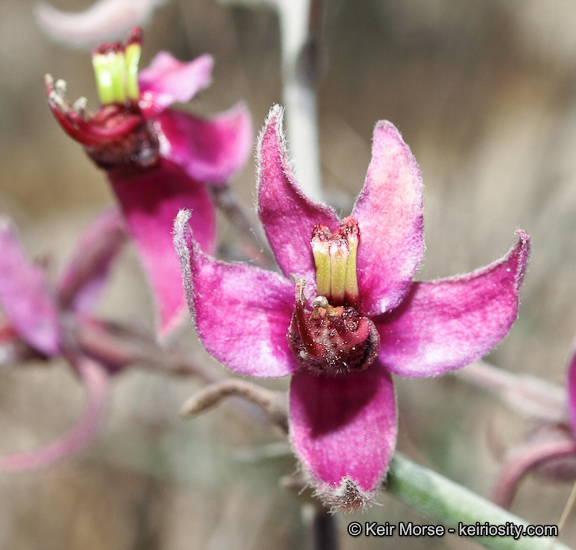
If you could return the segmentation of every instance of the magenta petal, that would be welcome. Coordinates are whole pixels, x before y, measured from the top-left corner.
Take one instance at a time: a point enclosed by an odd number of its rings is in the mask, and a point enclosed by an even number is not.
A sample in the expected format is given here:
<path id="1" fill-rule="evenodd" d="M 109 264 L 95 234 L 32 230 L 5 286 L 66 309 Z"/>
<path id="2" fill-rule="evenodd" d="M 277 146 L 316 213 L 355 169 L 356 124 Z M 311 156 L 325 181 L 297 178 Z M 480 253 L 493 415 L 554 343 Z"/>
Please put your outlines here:
<path id="1" fill-rule="evenodd" d="M 83 357 L 76 362 L 77 369 L 86 386 L 88 394 L 87 404 L 82 417 L 74 428 L 64 437 L 40 449 L 27 452 L 18 452 L 0 456 L 0 470 L 7 470 L 11 471 L 35 468 L 47 465 L 80 450 L 93 440 L 101 424 L 105 409 L 108 386 L 108 378 L 105 368 L 88 358 Z"/>
<path id="2" fill-rule="evenodd" d="M 141 93 L 140 106 L 146 117 L 150 118 L 158 114 L 175 102 L 187 102 L 201 90 L 210 84 L 213 61 L 211 55 L 203 55 L 190 62 L 181 62 L 167 52 L 159 52 L 152 61 L 149 67 L 139 73 L 139 84 Z"/>
<path id="3" fill-rule="evenodd" d="M 568 401 L 571 424 L 573 433 L 576 433 L 576 343 L 573 347 L 572 354 L 568 368 L 568 378 L 567 382 L 568 396 Z"/>
<path id="4" fill-rule="evenodd" d="M 42 268 L 29 262 L 8 220 L 0 220 L 0 304 L 10 323 L 18 333 L 21 338 L 33 347 L 48 356 L 56 355 L 59 351 L 60 341 L 59 314 L 57 306 L 47 284 L 45 274 Z"/>
<path id="5" fill-rule="evenodd" d="M 319 376 L 302 369 L 293 375 L 290 393 L 290 435 L 292 444 L 319 495 L 326 505 L 339 509 L 353 510 L 363 506 L 373 498 L 384 478 L 395 447 L 397 431 L 395 396 L 391 376 L 375 362 L 366 372 L 331 377 Z"/>
<path id="6" fill-rule="evenodd" d="M 282 272 L 288 277 L 292 274 L 306 278 L 309 290 L 315 287 L 315 268 L 310 243 L 313 229 L 316 224 L 321 223 L 329 227 L 331 231 L 337 231 L 340 223 L 336 214 L 331 208 L 313 202 L 299 189 L 291 169 L 282 128 L 283 109 L 275 105 L 271 110 L 259 139 L 257 157 L 259 163 L 258 178 L 259 185 L 258 196 L 258 212 L 268 239 Z"/>
<path id="7" fill-rule="evenodd" d="M 202 253 L 191 234 L 188 224 L 189 213 L 183 210 L 176 220 L 174 228 L 174 243 L 182 264 L 182 275 L 189 306 L 195 320 L 200 339 L 208 352 L 227 367 L 239 373 L 261 377 L 276 377 L 288 375 L 298 368 L 299 364 L 289 348 L 286 336 L 290 325 L 292 311 L 294 307 L 294 285 L 278 274 L 239 263 L 230 264 L 218 261 Z"/>
<path id="8" fill-rule="evenodd" d="M 119 254 L 127 238 L 126 227 L 124 220 L 118 211 L 114 210 L 104 214 L 89 226 L 81 236 L 76 250 L 73 257 L 61 279 L 58 293 L 61 305 L 66 308 L 81 312 L 89 312 L 101 293 L 108 277 L 112 264 Z"/>
<path id="9" fill-rule="evenodd" d="M 522 231 L 517 231 L 520 240 L 505 257 L 486 267 L 466 275 L 424 283 L 414 283 L 402 304 L 390 313 L 373 319 L 380 333 L 381 343 L 379 358 L 388 370 L 399 375 L 410 377 L 435 376 L 456 368 L 462 367 L 484 356 L 507 335 L 518 313 L 519 292 L 529 253 L 529 236 Z"/>
<path id="10" fill-rule="evenodd" d="M 360 311 L 365 315 L 377 315 L 390 310 L 398 305 L 408 288 L 423 255 L 424 248 L 423 229 L 422 181 L 418 166 L 409 148 L 394 125 L 387 121 L 379 121 L 374 130 L 371 162 L 368 169 L 364 187 L 356 202 L 352 214 L 359 222 L 361 232 L 357 263 L 358 284 L 360 289 Z"/>
<path id="11" fill-rule="evenodd" d="M 174 219 L 182 207 L 193 210 L 191 221 L 194 227 L 196 238 L 204 250 L 212 251 L 215 240 L 215 213 L 208 191 L 204 185 L 190 178 L 181 168 L 163 158 L 158 165 L 150 169 L 140 170 L 132 168 L 109 170 L 109 176 L 116 194 L 122 206 L 131 233 L 152 286 L 159 310 L 160 318 L 160 334 L 167 334 L 180 320 L 186 308 L 186 298 L 182 289 L 180 268 L 178 259 L 174 252 L 171 233 Z"/>
<path id="12" fill-rule="evenodd" d="M 167 110 L 157 120 L 160 129 L 166 139 L 161 140 L 161 155 L 180 165 L 193 179 L 213 183 L 224 183 L 246 162 L 252 147 L 252 127 L 250 114 L 246 106 L 241 103 L 231 109 L 209 120 L 198 118 L 186 113 Z"/>

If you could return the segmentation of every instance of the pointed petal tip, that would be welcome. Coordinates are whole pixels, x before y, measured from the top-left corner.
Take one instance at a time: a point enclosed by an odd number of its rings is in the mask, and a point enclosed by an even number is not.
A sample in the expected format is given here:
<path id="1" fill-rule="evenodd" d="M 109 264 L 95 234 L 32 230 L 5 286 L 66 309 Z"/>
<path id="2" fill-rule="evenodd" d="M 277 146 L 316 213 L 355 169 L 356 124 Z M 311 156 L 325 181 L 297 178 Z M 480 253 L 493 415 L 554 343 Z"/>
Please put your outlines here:
<path id="1" fill-rule="evenodd" d="M 361 244 L 358 250 L 358 284 L 361 289 L 360 310 L 365 315 L 378 315 L 394 309 L 404 298 L 424 253 L 423 222 L 423 184 L 419 166 L 411 150 L 394 124 L 386 120 L 379 120 L 375 126 L 372 139 L 371 160 L 367 171 L 363 189 L 358 196 L 352 212 L 361 227 Z M 376 264 L 380 269 L 373 269 Z"/>
<path id="2" fill-rule="evenodd" d="M 188 222 L 191 216 L 191 211 L 187 209 L 181 209 L 178 213 L 175 219 L 174 226 L 174 234 L 179 233 L 183 230 L 183 228 Z"/>
<path id="3" fill-rule="evenodd" d="M 387 120 L 379 120 L 375 125 L 373 132 L 373 141 L 375 141 L 383 134 L 388 134 L 389 139 L 392 139 L 398 142 L 403 146 L 409 148 L 402 135 L 400 131 L 395 124 Z"/>
<path id="4" fill-rule="evenodd" d="M 313 229 L 319 223 L 325 225 L 334 231 L 339 227 L 339 219 L 336 213 L 331 207 L 313 200 L 305 194 L 296 179 L 283 129 L 282 120 L 284 109 L 278 105 L 274 105 L 271 109 L 259 137 L 256 150 L 258 214 L 275 257 L 284 275 L 289 279 L 293 273 L 306 278 L 311 293 L 314 288 L 315 268 L 312 253 L 302 253 L 310 250 L 310 241 Z"/>
<path id="5" fill-rule="evenodd" d="M 239 373 L 260 377 L 278 377 L 292 374 L 299 366 L 287 344 L 286 335 L 290 322 L 293 306 L 293 285 L 277 273 L 240 263 L 227 263 L 216 260 L 202 251 L 194 238 L 192 230 L 188 225 L 189 211 L 180 211 L 174 223 L 174 244 L 181 263 L 183 283 L 189 310 L 201 341 L 207 352 L 225 366 Z"/>
<path id="6" fill-rule="evenodd" d="M 515 288 L 516 292 L 519 292 L 525 274 L 530 252 L 530 238 L 527 232 L 521 229 L 517 229 L 515 233 L 518 237 L 518 242 L 505 257 L 510 258 L 517 255 L 517 269 L 515 281 Z"/>
<path id="7" fill-rule="evenodd" d="M 369 492 L 363 490 L 356 481 L 347 476 L 341 479 L 339 486 L 329 486 L 324 484 L 317 486 L 315 491 L 314 496 L 320 499 L 323 504 L 333 513 L 353 513 L 359 511 L 364 511 L 373 504 L 375 497 L 377 493 L 377 489 Z"/>
<path id="8" fill-rule="evenodd" d="M 279 144 L 284 142 L 283 122 L 284 112 L 284 108 L 276 103 L 270 109 L 263 126 L 258 136 L 256 151 L 256 161 L 258 168 L 258 172 L 260 169 L 260 163 L 262 156 L 263 143 L 267 135 L 271 132 L 275 133 Z M 258 180 L 260 179 L 258 173 Z"/>
<path id="9" fill-rule="evenodd" d="M 201 64 L 205 65 L 206 69 L 212 71 L 214 64 L 214 59 L 212 55 L 207 53 L 199 56 L 197 59 Z"/>
<path id="10" fill-rule="evenodd" d="M 1 217 L 0 222 L 0 298 L 0 304 L 9 322 L 24 341 L 43 354 L 50 357 L 59 354 L 61 335 L 60 330 L 59 309 L 43 269 L 29 260 L 17 235 L 13 223 L 6 217 Z"/>
<path id="11" fill-rule="evenodd" d="M 467 365 L 487 354 L 506 337 L 518 315 L 521 287 L 525 273 L 530 249 L 528 233 L 518 229 L 519 240 L 503 257 L 489 265 L 467 274 L 428 282 L 413 283 L 404 302 L 385 319 L 375 323 L 381 335 L 380 359 L 391 373 L 407 377 L 436 376 Z"/>
<path id="12" fill-rule="evenodd" d="M 527 232 L 520 228 L 515 231 L 515 234 L 519 236 L 519 237 L 523 243 L 528 243 L 530 242 L 530 238 Z"/>
<path id="13" fill-rule="evenodd" d="M 400 133 L 396 126 L 391 122 L 387 120 L 383 119 L 384 120 L 379 120 L 375 125 L 375 131 L 380 129 L 384 130 L 393 131 L 398 134 L 400 134 Z"/>
<path id="14" fill-rule="evenodd" d="M 274 104 L 270 109 L 264 124 L 265 129 L 268 126 L 273 123 L 279 124 L 277 123 L 282 124 L 284 115 L 284 108 L 278 104 Z"/>
<path id="15" fill-rule="evenodd" d="M 157 116 L 175 102 L 185 103 L 191 100 L 198 92 L 211 84 L 212 79 L 213 57 L 206 53 L 191 61 L 186 62 L 181 61 L 165 51 L 157 52 L 148 67 L 140 72 L 138 78 L 141 94 L 140 107 L 145 117 L 150 118 Z"/>
<path id="16" fill-rule="evenodd" d="M 174 246 L 179 257 L 182 269 L 184 269 L 184 262 L 189 266 L 189 261 L 190 249 L 196 250 L 199 246 L 193 237 L 192 229 L 189 223 L 192 215 L 192 211 L 187 209 L 181 209 L 178 213 L 174 221 L 173 231 L 172 231 Z"/>

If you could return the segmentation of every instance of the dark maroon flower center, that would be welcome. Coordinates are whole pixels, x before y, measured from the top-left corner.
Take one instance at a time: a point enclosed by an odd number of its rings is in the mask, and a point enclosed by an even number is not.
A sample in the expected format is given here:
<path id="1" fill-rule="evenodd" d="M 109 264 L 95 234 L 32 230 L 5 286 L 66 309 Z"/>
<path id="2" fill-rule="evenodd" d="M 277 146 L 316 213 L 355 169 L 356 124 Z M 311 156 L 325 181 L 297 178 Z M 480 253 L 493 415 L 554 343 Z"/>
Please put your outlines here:
<path id="1" fill-rule="evenodd" d="M 298 360 L 315 373 L 336 374 L 364 371 L 375 360 L 379 349 L 379 334 L 372 321 L 366 317 L 361 316 L 357 309 L 359 298 L 356 271 L 356 256 L 360 235 L 358 223 L 353 217 L 344 218 L 339 230 L 333 233 L 325 226 L 318 224 L 313 228 L 311 244 L 316 266 L 317 291 L 318 295 L 313 302 L 313 311 L 305 312 L 304 279 L 298 279 L 296 285 L 295 308 L 287 337 L 291 348 Z"/>

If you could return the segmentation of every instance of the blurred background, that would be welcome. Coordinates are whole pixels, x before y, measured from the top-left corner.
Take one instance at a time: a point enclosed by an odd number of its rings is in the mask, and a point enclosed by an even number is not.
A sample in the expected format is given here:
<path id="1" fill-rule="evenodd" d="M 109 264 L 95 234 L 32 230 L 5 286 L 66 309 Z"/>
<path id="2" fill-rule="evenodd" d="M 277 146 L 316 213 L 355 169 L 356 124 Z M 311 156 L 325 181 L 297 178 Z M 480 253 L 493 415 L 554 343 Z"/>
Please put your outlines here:
<path id="1" fill-rule="evenodd" d="M 515 241 L 514 230 L 521 227 L 531 234 L 533 247 L 518 320 L 507 339 L 487 358 L 505 370 L 528 373 L 562 385 L 576 327 L 576 3 L 569 0 L 327 0 L 324 26 L 325 68 L 318 95 L 322 173 L 327 199 L 348 213 L 363 182 L 370 157 L 371 132 L 377 119 L 389 119 L 398 127 L 418 160 L 424 179 L 426 255 L 417 279 L 429 279 L 467 272 L 501 257 Z M 107 420 L 98 439 L 89 449 L 47 469 L 16 474 L 0 473 L 0 549 L 65 549 L 150 550 L 306 548 L 306 537 L 298 497 L 279 487 L 278 478 L 295 472 L 295 459 L 280 445 L 277 456 L 257 460 L 253 449 L 282 440 L 264 423 L 238 414 L 227 404 L 190 422 L 178 419 L 179 406 L 197 387 L 194 381 L 134 371 L 115 377 Z M 54 44 L 37 28 L 33 0 L 3 0 L 0 4 L 0 213 L 12 217 L 31 257 L 47 258 L 51 277 L 58 275 L 82 228 L 115 201 L 104 176 L 55 122 L 45 100 L 43 79 L 46 72 L 68 81 L 68 97 L 88 96 L 91 106 L 97 103 L 89 52 Z M 257 132 L 272 104 L 281 102 L 279 30 L 273 11 L 222 6 L 212 0 L 173 0 L 157 10 L 145 31 L 143 68 L 158 50 L 168 50 L 184 61 L 209 52 L 215 57 L 214 83 L 186 108 L 204 116 L 220 112 L 242 99 L 249 104 Z M 398 448 L 413 459 L 486 496 L 490 494 L 500 459 L 490 450 L 487 433 L 503 449 L 513 448 L 532 426 L 483 391 L 468 386 L 454 376 L 435 379 L 397 381 L 400 424 Z M 24 450 L 49 442 L 68 430 L 82 410 L 84 391 L 65 363 L 19 365 L 0 373 L 0 451 Z M 150 295 L 133 248 L 127 247 L 98 310 L 100 316 L 152 329 L 155 323 Z M 571 484 L 555 484 L 531 477 L 522 485 L 511 510 L 534 524 L 556 524 L 569 493 Z M 449 536 L 442 539 L 351 539 L 344 530 L 354 516 L 339 517 L 342 548 L 476 548 L 474 544 Z M 424 523 L 424 519 L 392 497 L 382 493 L 378 505 L 357 520 Z M 251 162 L 231 184 L 254 221 L 255 177 Z M 195 332 L 189 325 L 178 334 L 179 344 L 201 353 Z M 89 0 L 52 0 L 55 8 L 73 11 L 88 8 Z M 560 538 L 576 546 L 576 510 Z M 234 230 L 223 217 L 219 226 L 222 245 L 234 238 Z M 222 367 L 205 356 L 209 367 L 220 372 Z M 269 382 L 274 388 L 286 388 L 286 380 Z"/>

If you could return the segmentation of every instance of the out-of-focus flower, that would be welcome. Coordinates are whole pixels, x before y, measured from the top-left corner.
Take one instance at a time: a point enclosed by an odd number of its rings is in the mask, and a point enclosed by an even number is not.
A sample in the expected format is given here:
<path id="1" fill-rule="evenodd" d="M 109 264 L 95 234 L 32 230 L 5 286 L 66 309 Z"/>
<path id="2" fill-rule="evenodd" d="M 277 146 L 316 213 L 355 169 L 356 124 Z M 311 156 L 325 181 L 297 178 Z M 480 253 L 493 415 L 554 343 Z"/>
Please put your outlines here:
<path id="1" fill-rule="evenodd" d="M 104 364 L 80 352 L 73 343 L 68 342 L 63 325 L 67 317 L 81 316 L 89 312 L 102 290 L 112 264 L 126 239 L 124 222 L 117 212 L 111 212 L 98 219 L 81 237 L 77 251 L 64 273 L 56 290 L 50 287 L 43 269 L 28 260 L 8 220 L 0 220 L 0 306 L 5 316 L 5 322 L 0 327 L 0 363 L 5 364 L 34 357 L 48 359 L 62 356 L 68 360 L 87 388 L 88 398 L 84 414 L 69 434 L 43 448 L 29 452 L 21 452 L 0 456 L 0 469 L 11 470 L 41 466 L 63 457 L 86 445 L 95 435 L 103 417 L 106 400 L 108 373 L 116 371 L 119 366 Z"/>
<path id="2" fill-rule="evenodd" d="M 539 422 L 536 428 L 531 432 L 523 443 L 509 451 L 503 463 L 496 481 L 493 493 L 493 500 L 502 507 L 509 508 L 520 484 L 527 474 L 533 472 L 548 480 L 557 481 L 576 481 L 576 345 L 575 343 L 567 367 L 567 412 L 564 408 L 565 418 L 551 421 L 548 415 L 533 415 Z M 552 411 L 557 416 L 562 417 L 557 411 Z"/>
<path id="3" fill-rule="evenodd" d="M 138 66 L 141 49 L 141 31 L 135 28 L 125 44 L 103 44 L 92 54 L 101 105 L 95 113 L 88 112 L 83 97 L 71 106 L 65 98 L 65 83 L 47 76 L 47 90 L 50 108 L 63 129 L 83 146 L 95 163 L 106 170 L 122 209 L 153 289 L 159 310 L 161 334 L 165 334 L 177 324 L 185 309 L 185 297 L 181 289 L 180 270 L 172 246 L 171 232 L 173 220 L 181 208 L 191 209 L 194 213 L 192 221 L 196 237 L 203 250 L 212 251 L 215 241 L 215 213 L 205 182 L 214 185 L 224 184 L 243 165 L 251 149 L 252 139 L 251 119 L 246 106 L 242 103 L 208 121 L 170 108 L 172 103 L 189 101 L 198 91 L 209 84 L 213 58 L 204 55 L 189 63 L 180 62 L 164 51 L 159 53 L 147 69 L 138 74 Z"/>
<path id="4" fill-rule="evenodd" d="M 71 13 L 58 10 L 46 3 L 38 4 L 35 11 L 37 20 L 41 28 L 54 40 L 70 46 L 91 48 L 102 42 L 119 40 L 132 28 L 136 26 L 145 26 L 156 8 L 165 4 L 168 0 L 99 0 L 84 11 Z"/>
<path id="5" fill-rule="evenodd" d="M 499 261 L 467 275 L 429 282 L 411 282 L 423 254 L 422 185 L 419 169 L 407 145 L 391 122 L 378 122 L 374 131 L 372 157 L 363 189 L 350 216 L 341 221 L 331 208 L 311 201 L 298 187 L 291 170 L 282 131 L 282 110 L 277 106 L 271 111 L 258 144 L 259 178 L 258 213 L 283 275 L 242 264 L 222 263 L 203 253 L 188 225 L 189 213 L 181 213 L 175 223 L 175 244 L 181 260 L 185 289 L 200 338 L 210 354 L 236 372 L 261 377 L 292 375 L 290 394 L 290 438 L 294 449 L 323 503 L 337 509 L 354 510 L 371 501 L 383 480 L 395 447 L 397 428 L 395 397 L 391 373 L 411 377 L 434 376 L 468 364 L 484 355 L 507 334 L 517 315 L 519 292 L 529 251 L 528 235 L 518 230 L 519 242 Z"/>

